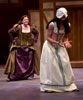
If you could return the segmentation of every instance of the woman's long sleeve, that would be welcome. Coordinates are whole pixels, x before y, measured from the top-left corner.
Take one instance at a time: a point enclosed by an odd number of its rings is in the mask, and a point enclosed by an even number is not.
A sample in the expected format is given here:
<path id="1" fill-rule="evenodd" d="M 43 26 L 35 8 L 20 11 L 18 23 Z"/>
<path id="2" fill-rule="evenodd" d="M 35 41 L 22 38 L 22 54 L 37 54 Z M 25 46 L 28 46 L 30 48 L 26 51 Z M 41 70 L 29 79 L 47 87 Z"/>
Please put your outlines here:
<path id="1" fill-rule="evenodd" d="M 38 39 L 39 33 L 36 29 L 33 29 L 32 32 L 34 35 L 34 42 L 36 43 Z"/>
<path id="2" fill-rule="evenodd" d="M 8 32 L 10 39 L 11 44 L 12 42 L 16 36 L 16 34 L 13 29 L 14 28 L 10 28 L 8 31 Z"/>

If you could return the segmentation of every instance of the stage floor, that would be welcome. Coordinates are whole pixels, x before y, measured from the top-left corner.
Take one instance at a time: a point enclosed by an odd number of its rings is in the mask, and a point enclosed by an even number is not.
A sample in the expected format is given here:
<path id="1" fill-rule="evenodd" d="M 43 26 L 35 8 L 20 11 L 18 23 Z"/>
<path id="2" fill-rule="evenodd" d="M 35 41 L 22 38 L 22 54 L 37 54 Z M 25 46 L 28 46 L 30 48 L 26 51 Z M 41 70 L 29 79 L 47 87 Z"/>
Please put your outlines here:
<path id="1" fill-rule="evenodd" d="M 72 92 L 56 93 L 44 93 L 40 92 L 40 81 L 39 76 L 36 76 L 35 74 L 35 78 L 32 80 L 27 80 L 13 81 L 9 81 L 7 80 L 7 76 L 3 74 L 4 70 L 4 69 L 3 65 L 0 65 L 0 100 L 83 100 L 83 68 L 73 68 L 74 73 L 75 77 L 75 82 L 80 90 L 79 92 Z"/>

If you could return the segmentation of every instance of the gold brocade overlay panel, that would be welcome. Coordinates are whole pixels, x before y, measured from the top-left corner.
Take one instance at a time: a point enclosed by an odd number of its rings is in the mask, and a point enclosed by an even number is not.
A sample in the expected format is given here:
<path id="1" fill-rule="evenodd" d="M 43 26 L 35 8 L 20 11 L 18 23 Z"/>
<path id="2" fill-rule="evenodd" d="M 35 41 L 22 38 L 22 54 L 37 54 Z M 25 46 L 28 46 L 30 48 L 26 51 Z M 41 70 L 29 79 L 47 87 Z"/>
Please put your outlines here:
<path id="1" fill-rule="evenodd" d="M 28 11 L 30 16 L 30 20 L 32 25 L 36 25 L 36 27 L 39 33 L 39 35 L 37 43 L 35 45 L 36 48 L 38 53 L 39 59 L 40 57 L 41 50 L 41 46 L 40 42 L 41 44 L 40 39 L 40 15 L 39 11 L 35 10 L 31 10 L 29 11 Z"/>

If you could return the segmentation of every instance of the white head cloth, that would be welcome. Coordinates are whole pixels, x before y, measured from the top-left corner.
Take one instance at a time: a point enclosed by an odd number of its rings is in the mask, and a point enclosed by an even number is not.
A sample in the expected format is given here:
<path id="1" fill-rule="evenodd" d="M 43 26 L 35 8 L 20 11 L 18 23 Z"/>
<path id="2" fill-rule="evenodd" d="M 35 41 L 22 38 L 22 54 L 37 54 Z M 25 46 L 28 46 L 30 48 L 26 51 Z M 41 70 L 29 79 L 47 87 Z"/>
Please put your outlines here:
<path id="1" fill-rule="evenodd" d="M 67 12 L 66 8 L 62 7 L 60 8 L 56 11 L 56 17 L 60 19 L 61 18 L 65 15 L 66 19 L 68 15 Z"/>

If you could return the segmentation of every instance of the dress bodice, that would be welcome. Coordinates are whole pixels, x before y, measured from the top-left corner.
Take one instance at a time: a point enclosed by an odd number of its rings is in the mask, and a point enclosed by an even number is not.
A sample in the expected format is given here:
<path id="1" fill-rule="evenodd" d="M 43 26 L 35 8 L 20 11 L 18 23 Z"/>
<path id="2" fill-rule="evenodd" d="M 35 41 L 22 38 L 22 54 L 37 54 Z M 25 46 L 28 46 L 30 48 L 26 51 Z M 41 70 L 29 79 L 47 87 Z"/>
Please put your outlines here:
<path id="1" fill-rule="evenodd" d="M 53 28 L 49 28 L 53 31 L 51 31 L 54 36 L 56 37 L 56 41 L 62 41 L 64 37 L 65 33 L 65 29 L 64 28 L 60 29 L 58 29 L 57 24 L 56 22 L 52 22 L 50 23 L 52 27 Z"/>
<path id="2" fill-rule="evenodd" d="M 32 45 L 34 41 L 34 35 L 36 31 L 35 32 L 33 28 L 32 27 L 29 33 L 26 33 L 22 32 L 22 28 L 21 25 L 18 25 L 18 26 L 14 28 L 14 30 L 17 34 L 17 37 L 15 38 L 16 42 L 16 45 Z"/>

